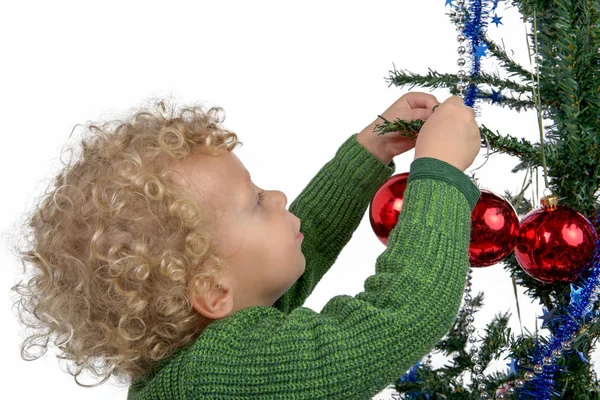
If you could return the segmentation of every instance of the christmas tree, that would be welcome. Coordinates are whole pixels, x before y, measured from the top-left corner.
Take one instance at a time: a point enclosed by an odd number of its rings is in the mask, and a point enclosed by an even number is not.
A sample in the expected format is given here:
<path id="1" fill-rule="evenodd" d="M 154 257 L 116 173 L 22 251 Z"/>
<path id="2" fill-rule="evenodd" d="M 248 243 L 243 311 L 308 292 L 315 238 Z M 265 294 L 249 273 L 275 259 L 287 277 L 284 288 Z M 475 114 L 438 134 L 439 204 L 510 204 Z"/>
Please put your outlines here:
<path id="1" fill-rule="evenodd" d="M 473 106 L 475 102 L 489 102 L 515 111 L 532 110 L 537 113 L 540 131 L 540 143 L 533 143 L 480 124 L 481 136 L 491 152 L 508 154 L 521 160 L 513 172 L 542 169 L 547 190 L 558 197 L 559 206 L 581 215 L 589 225 L 590 232 L 599 232 L 600 209 L 598 201 L 600 180 L 600 2 L 588 0 L 529 0 L 512 2 L 530 28 L 527 36 L 532 64 L 528 67 L 516 63 L 500 45 L 489 38 L 485 31 L 489 23 L 500 24 L 498 1 L 446 0 L 450 17 L 457 26 L 458 65 L 471 69 L 457 74 L 442 74 L 431 70 L 425 75 L 403 71 L 391 71 L 389 79 L 391 85 L 449 89 L 451 94 L 464 96 L 466 105 Z M 534 211 L 546 211 L 543 218 L 556 218 L 552 207 L 543 210 L 526 197 L 526 185 L 520 193 L 504 192 L 503 197 L 510 202 L 522 222 L 515 250 L 502 260 L 505 271 L 510 274 L 515 285 L 523 286 L 526 294 L 544 306 L 543 327 L 549 334 L 530 333 L 514 334 L 508 327 L 509 313 L 499 314 L 490 322 L 476 346 L 471 340 L 473 314 L 483 303 L 483 292 L 471 298 L 469 278 L 466 286 L 465 306 L 461 309 L 453 329 L 432 351 L 447 356 L 447 363 L 442 368 L 434 368 L 430 360 L 419 362 L 395 383 L 395 389 L 407 399 L 470 399 L 501 398 L 536 399 L 600 399 L 600 385 L 589 360 L 600 328 L 597 294 L 600 265 L 597 239 L 592 240 L 591 252 L 575 274 L 562 276 L 548 264 L 549 278 L 542 279 L 525 271 L 516 255 L 523 241 L 524 217 Z M 379 126 L 380 135 L 392 131 L 418 131 L 423 121 L 386 121 Z M 481 57 L 494 57 L 510 77 L 503 79 L 480 69 Z M 507 369 L 489 374 L 482 374 L 491 361 L 498 359 L 501 353 L 509 353 Z M 555 248 L 555 258 L 568 257 Z M 529 249 L 530 256 L 538 249 Z"/>

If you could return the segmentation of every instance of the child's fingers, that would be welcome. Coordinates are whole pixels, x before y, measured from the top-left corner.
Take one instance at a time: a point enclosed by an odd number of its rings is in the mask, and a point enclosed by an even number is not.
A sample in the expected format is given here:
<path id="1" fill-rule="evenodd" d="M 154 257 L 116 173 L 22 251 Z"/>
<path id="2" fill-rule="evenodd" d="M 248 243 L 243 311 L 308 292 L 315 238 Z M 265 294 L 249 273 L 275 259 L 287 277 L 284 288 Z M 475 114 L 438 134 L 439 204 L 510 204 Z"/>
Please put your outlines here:
<path id="1" fill-rule="evenodd" d="M 430 94 L 421 92 L 411 92 L 409 96 L 407 97 L 407 101 L 411 109 L 419 109 L 419 108 L 431 110 L 435 105 L 440 104 L 436 97 Z"/>
<path id="2" fill-rule="evenodd" d="M 411 120 L 414 120 L 419 119 L 424 121 L 431 116 L 433 112 L 432 108 L 419 108 L 411 110 Z"/>
<path id="3" fill-rule="evenodd" d="M 458 96 L 452 96 L 450 97 L 444 101 L 444 103 L 460 105 L 463 105 L 464 107 L 464 100 L 462 97 Z"/>
<path id="4" fill-rule="evenodd" d="M 447 104 L 452 104 L 455 106 L 462 106 L 462 108 L 469 110 L 470 114 L 472 118 L 475 118 L 475 113 L 472 107 L 467 106 L 464 104 L 464 100 L 462 97 L 458 96 L 451 96 L 442 103 L 441 107 L 445 107 L 443 106 Z"/>

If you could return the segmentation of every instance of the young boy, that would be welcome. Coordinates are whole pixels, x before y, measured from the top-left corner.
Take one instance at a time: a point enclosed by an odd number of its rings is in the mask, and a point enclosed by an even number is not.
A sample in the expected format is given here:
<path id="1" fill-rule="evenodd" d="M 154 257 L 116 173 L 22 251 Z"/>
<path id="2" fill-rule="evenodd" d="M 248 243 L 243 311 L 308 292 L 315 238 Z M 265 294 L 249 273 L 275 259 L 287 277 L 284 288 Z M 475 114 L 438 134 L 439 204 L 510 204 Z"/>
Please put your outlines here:
<path id="1" fill-rule="evenodd" d="M 60 348 L 82 368 L 94 370 L 93 359 L 105 360 L 105 375 L 127 376 L 132 380 L 127 399 L 371 399 L 429 352 L 453 325 L 460 303 L 467 272 L 471 212 L 479 198 L 479 190 L 463 173 L 479 152 L 480 138 L 473 111 L 456 96 L 439 105 L 433 95 L 408 92 L 383 113 L 385 119 L 426 120 L 415 142 L 395 132 L 377 136 L 373 130 L 376 120 L 359 133 L 349 137 L 286 210 L 287 198 L 282 192 L 261 190 L 252 183 L 249 173 L 231 150 L 230 138 L 236 144 L 236 135 L 219 127 L 212 115 L 193 113 L 192 119 L 158 117 L 142 112 L 110 133 L 103 132 L 84 146 L 83 159 L 57 179 L 57 187 L 32 220 L 38 242 L 24 257 L 41 271 L 35 285 L 30 282 L 30 306 L 37 306 L 41 326 L 48 326 L 62 341 Z M 376 259 L 376 273 L 365 280 L 365 290 L 355 296 L 334 296 L 319 313 L 301 306 L 351 238 L 376 190 L 396 171 L 393 157 L 415 147 L 415 155 L 398 224 L 389 236 L 387 249 Z"/>

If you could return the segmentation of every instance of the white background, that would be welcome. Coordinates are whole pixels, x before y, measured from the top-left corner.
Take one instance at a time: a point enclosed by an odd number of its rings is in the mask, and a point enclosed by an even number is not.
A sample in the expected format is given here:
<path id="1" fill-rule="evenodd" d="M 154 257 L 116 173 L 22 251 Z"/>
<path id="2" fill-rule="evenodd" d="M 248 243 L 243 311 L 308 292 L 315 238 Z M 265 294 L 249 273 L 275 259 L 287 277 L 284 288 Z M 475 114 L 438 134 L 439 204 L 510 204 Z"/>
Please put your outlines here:
<path id="1" fill-rule="evenodd" d="M 25 334 L 10 308 L 14 299 L 10 288 L 21 276 L 21 267 L 3 243 L 14 239 L 13 226 L 29 210 L 61 166 L 60 153 L 63 146 L 77 145 L 77 130 L 69 141 L 74 124 L 117 118 L 157 95 L 173 98 L 179 105 L 198 103 L 225 108 L 225 126 L 237 133 L 245 144 L 235 150 L 260 187 L 283 190 L 291 202 L 349 135 L 360 131 L 410 88 L 389 87 L 385 79 L 394 67 L 424 74 L 430 69 L 448 73 L 457 73 L 456 32 L 442 0 L 400 1 L 161 1 L 106 1 L 37 1 L 4 3 L 0 11 L 2 144 L 0 162 L 3 178 L 0 223 L 3 234 L 0 309 L 3 360 L 0 364 L 3 388 L 19 398 L 126 399 L 126 389 L 108 383 L 93 389 L 80 388 L 59 366 L 53 348 L 36 362 L 22 361 L 19 346 Z M 305 304 L 318 312 L 334 295 L 360 293 L 365 279 L 374 272 L 375 258 L 385 249 L 372 232 L 367 213 L 349 244 Z M 485 308 L 476 315 L 475 325 L 481 329 L 497 312 L 512 311 L 512 331 L 520 332 L 511 280 L 500 265 L 474 271 L 474 289 L 485 292 Z M 520 113 L 482 103 L 477 121 L 495 130 L 537 142 L 539 137 L 535 112 Z M 529 67 L 524 25 L 516 11 L 501 1 L 498 11 L 504 25 L 488 27 L 490 35 L 497 40 L 503 38 L 507 48 L 521 64 Z M 514 193 L 521 189 L 524 173 L 510 174 L 518 159 L 496 154 L 477 173 L 481 187 L 502 194 L 506 188 Z M 519 293 L 524 328 L 534 331 L 536 316 L 541 315 L 541 308 Z M 414 155 L 412 151 L 396 158 L 397 174 L 408 170 Z M 450 95 L 446 89 L 431 92 L 442 102 Z M 483 69 L 489 72 L 497 70 L 496 63 L 485 59 Z M 484 149 L 470 169 L 484 164 Z M 490 368 L 506 368 L 504 360 Z M 377 398 L 391 398 L 388 390 Z M 544 186 L 540 176 L 540 195 Z"/>

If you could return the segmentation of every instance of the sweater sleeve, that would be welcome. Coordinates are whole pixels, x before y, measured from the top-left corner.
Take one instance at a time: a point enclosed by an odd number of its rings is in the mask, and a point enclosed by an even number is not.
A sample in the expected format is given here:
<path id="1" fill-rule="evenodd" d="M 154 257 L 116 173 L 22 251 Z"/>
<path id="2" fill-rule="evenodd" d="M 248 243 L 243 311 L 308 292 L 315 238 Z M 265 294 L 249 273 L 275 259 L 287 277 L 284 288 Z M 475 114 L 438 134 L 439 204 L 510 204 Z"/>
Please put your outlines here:
<path id="1" fill-rule="evenodd" d="M 290 205 L 288 210 L 302 220 L 300 230 L 303 234 L 302 251 L 306 260 L 305 272 L 273 306 L 286 313 L 303 304 L 323 276 L 332 266 L 360 223 L 372 197 L 378 189 L 395 171 L 396 167 L 393 161 L 385 165 L 362 146 L 357 140 L 357 134 L 353 134 L 341 145 L 332 159 L 322 167 Z"/>
<path id="2" fill-rule="evenodd" d="M 454 322 L 460 305 L 468 267 L 468 246 L 470 241 L 471 213 L 479 197 L 479 189 L 461 171 L 447 163 L 433 158 L 419 158 L 412 163 L 403 206 L 398 223 L 389 235 L 387 248 L 376 258 L 375 274 L 366 279 L 363 291 L 354 296 L 342 295 L 333 297 L 319 313 L 305 307 L 298 307 L 286 314 L 273 307 L 255 306 L 237 312 L 208 326 L 183 361 L 186 398 L 238 399 L 370 399 L 404 373 L 430 350 L 448 331 Z"/>

